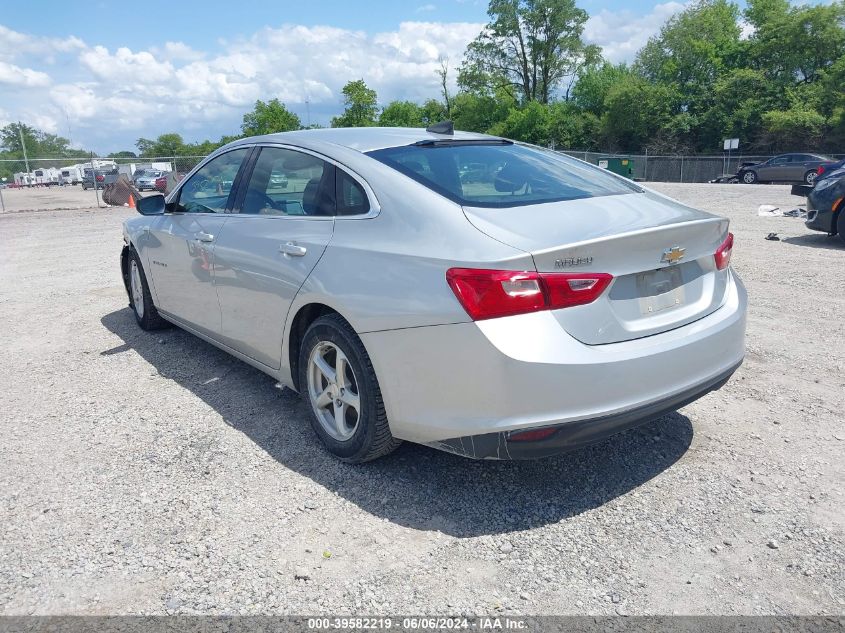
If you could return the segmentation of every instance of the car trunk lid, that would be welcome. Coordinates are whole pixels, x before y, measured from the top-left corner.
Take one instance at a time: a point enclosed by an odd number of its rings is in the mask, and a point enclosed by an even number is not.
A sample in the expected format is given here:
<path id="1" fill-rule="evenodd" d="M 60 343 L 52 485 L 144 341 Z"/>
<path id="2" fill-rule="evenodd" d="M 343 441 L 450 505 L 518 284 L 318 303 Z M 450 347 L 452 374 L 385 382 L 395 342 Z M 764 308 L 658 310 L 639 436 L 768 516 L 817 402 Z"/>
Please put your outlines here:
<path id="1" fill-rule="evenodd" d="M 728 220 L 687 207 L 653 192 L 644 192 L 507 208 L 464 207 L 465 214 L 474 226 L 498 241 L 531 253 L 538 272 L 610 273 L 614 278 L 610 286 L 595 302 L 554 311 L 554 315 L 564 329 L 576 339 L 591 345 L 619 342 L 647 336 L 679 327 L 703 317 L 717 309 L 723 303 L 728 281 L 727 270 L 717 271 L 714 254 L 727 235 Z"/>

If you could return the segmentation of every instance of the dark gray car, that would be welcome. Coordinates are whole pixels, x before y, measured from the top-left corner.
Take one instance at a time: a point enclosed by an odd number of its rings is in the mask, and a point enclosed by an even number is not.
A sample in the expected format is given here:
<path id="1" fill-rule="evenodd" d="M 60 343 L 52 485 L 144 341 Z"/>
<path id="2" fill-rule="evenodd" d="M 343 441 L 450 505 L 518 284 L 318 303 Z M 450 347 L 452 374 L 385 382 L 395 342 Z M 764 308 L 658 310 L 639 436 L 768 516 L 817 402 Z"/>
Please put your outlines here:
<path id="1" fill-rule="evenodd" d="M 83 173 L 82 188 L 86 190 L 94 187 L 96 182 L 96 189 L 104 189 L 106 185 L 113 184 L 117 180 L 119 173 L 118 169 L 116 168 L 100 168 L 93 170 L 90 168 L 86 168 Z"/>
<path id="2" fill-rule="evenodd" d="M 810 185 L 814 184 L 818 171 L 819 166 L 834 163 L 833 159 L 813 154 L 791 153 L 776 156 L 764 162 L 743 166 L 738 175 L 740 181 L 746 184 L 753 184 L 759 182 L 781 182 L 804 183 Z"/>

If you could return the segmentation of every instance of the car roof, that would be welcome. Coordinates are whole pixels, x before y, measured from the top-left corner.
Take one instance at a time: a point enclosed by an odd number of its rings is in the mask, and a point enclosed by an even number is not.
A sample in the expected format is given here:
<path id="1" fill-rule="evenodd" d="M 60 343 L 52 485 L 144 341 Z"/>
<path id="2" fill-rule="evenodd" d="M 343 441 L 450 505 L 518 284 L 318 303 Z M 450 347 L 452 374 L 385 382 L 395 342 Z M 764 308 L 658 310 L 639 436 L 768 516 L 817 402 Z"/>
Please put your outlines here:
<path id="1" fill-rule="evenodd" d="M 331 128 L 304 130 L 249 137 L 235 141 L 226 147 L 230 148 L 241 144 L 262 143 L 289 143 L 300 146 L 316 148 L 327 143 L 359 151 L 363 153 L 380 149 L 408 145 L 427 140 L 460 140 L 464 141 L 497 139 L 498 137 L 483 134 L 457 131 L 452 135 L 436 134 L 421 128 L 380 127 L 363 127 L 359 128 Z"/>

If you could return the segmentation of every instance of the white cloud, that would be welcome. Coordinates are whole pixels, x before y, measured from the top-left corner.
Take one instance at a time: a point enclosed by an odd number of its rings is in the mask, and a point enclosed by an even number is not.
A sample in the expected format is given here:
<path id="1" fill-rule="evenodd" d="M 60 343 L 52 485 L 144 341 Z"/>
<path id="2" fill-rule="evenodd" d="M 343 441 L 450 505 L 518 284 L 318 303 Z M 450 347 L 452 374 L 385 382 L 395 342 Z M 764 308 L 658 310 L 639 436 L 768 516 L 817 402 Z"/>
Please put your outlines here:
<path id="1" fill-rule="evenodd" d="M 10 60 L 27 55 L 36 55 L 52 64 L 56 54 L 73 53 L 85 46 L 82 40 L 74 36 L 63 38 L 52 38 L 35 36 L 18 32 L 0 24 L 0 60 Z"/>
<path id="2" fill-rule="evenodd" d="M 415 10 L 415 12 L 418 13 L 432 12 L 436 10 L 436 5 L 432 4 L 426 4 L 418 6 Z"/>
<path id="3" fill-rule="evenodd" d="M 207 55 L 204 52 L 195 50 L 182 42 L 173 42 L 167 41 L 162 48 L 154 48 L 150 50 L 157 57 L 170 61 L 196 61 L 202 59 Z"/>
<path id="4" fill-rule="evenodd" d="M 439 94 L 437 71 L 440 57 L 449 57 L 451 69 L 459 66 L 466 44 L 479 33 L 482 24 L 415 21 L 402 23 L 396 30 L 376 33 L 325 26 L 284 25 L 260 30 L 248 37 L 218 42 L 214 53 L 198 51 L 181 42 L 167 42 L 159 47 L 110 49 L 97 45 L 88 45 L 77 38 L 47 40 L 0 27 L 0 82 L 13 82 L 23 87 L 9 103 L 3 102 L 9 117 L 69 136 L 72 129 L 74 141 L 105 149 L 120 149 L 139 136 L 154 136 L 167 131 L 179 131 L 189 140 L 238 131 L 242 116 L 257 99 L 278 98 L 306 120 L 306 107 L 310 108 L 311 121 L 323 123 L 343 109 L 341 89 L 347 81 L 362 78 L 378 92 L 380 104 L 396 99 L 423 100 Z M 45 57 L 38 52 L 54 55 L 57 65 L 45 73 Z M 8 50 L 19 49 L 13 56 Z"/>
<path id="5" fill-rule="evenodd" d="M 755 27 L 750 23 L 743 18 L 740 18 L 739 23 L 741 31 L 740 32 L 740 39 L 746 40 L 753 36 L 756 31 Z"/>
<path id="6" fill-rule="evenodd" d="M 51 84 L 50 76 L 46 73 L 28 68 L 23 68 L 13 64 L 2 61 L 0 61 L 0 84 L 8 84 L 30 88 L 45 87 Z"/>
<path id="7" fill-rule="evenodd" d="M 655 5 L 650 12 L 644 15 L 639 15 L 631 11 L 610 11 L 604 9 L 590 17 L 585 26 L 584 36 L 587 41 L 602 46 L 604 57 L 613 62 L 632 61 L 639 49 L 646 44 L 649 38 L 657 33 L 668 18 L 685 8 L 685 3 L 673 1 Z"/>

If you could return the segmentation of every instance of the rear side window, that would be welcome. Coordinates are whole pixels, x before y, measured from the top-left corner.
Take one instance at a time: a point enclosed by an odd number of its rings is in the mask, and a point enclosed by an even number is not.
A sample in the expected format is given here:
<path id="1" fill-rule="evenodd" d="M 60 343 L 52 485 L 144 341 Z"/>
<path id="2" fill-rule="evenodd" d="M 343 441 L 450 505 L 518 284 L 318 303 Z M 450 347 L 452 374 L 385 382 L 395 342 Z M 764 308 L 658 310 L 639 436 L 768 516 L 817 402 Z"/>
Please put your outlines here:
<path id="1" fill-rule="evenodd" d="M 370 210 L 370 206 L 368 198 L 362 186 L 342 170 L 338 169 L 336 173 L 336 184 L 337 214 L 342 216 L 349 215 L 360 215 L 365 214 Z"/>
<path id="2" fill-rule="evenodd" d="M 242 214 L 304 216 L 332 216 L 335 212 L 334 189 L 334 167 L 316 156 L 286 148 L 264 147 L 253 169 L 240 210 Z"/>
<path id="3" fill-rule="evenodd" d="M 552 151 L 509 143 L 493 143 L 453 142 L 441 144 L 425 144 L 405 146 L 372 151 L 368 155 L 397 170 L 461 205 L 484 207 L 510 207 L 637 192 L 643 191 L 634 184 L 609 174 L 605 171 Z"/>

